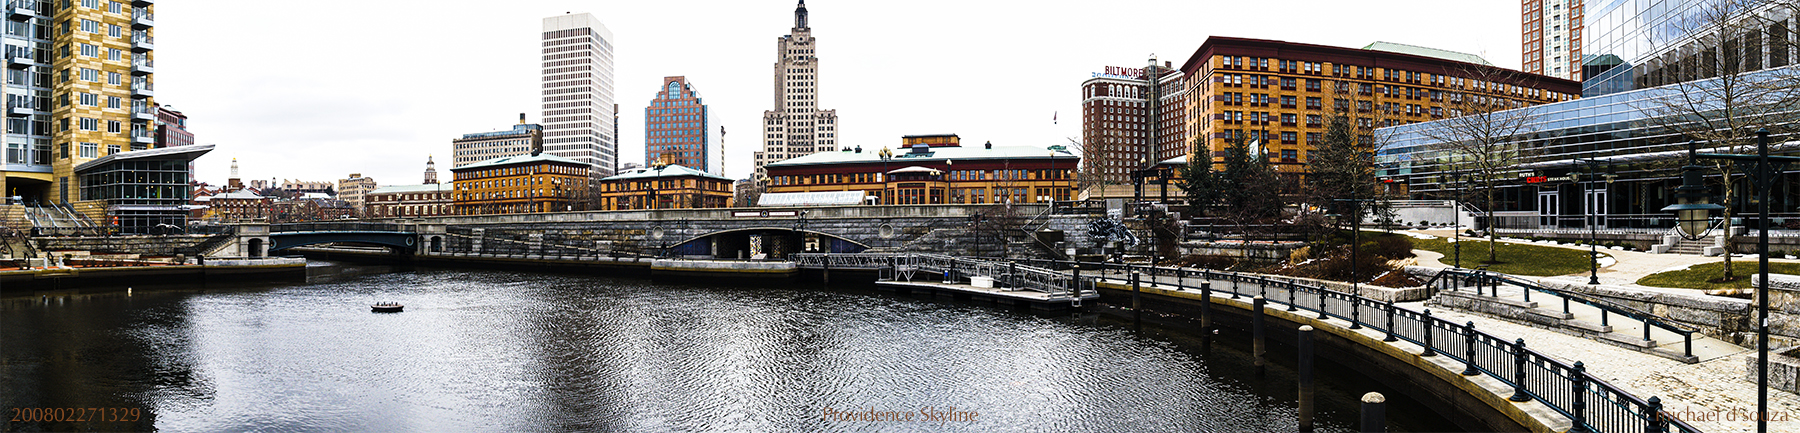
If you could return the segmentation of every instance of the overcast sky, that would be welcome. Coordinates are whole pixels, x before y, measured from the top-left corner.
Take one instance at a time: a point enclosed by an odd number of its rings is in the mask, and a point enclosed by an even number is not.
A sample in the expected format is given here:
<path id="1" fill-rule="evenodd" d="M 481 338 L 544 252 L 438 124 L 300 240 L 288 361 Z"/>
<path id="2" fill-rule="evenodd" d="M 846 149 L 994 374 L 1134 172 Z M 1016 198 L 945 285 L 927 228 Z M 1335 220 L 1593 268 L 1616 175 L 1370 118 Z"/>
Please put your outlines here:
<path id="1" fill-rule="evenodd" d="M 354 172 L 373 177 L 381 184 L 418 184 L 427 154 L 435 156 L 447 180 L 452 140 L 462 134 L 510 128 L 522 111 L 535 123 L 540 117 L 538 55 L 542 18 L 569 12 L 590 12 L 613 31 L 622 161 L 643 161 L 643 111 L 665 76 L 686 75 L 713 112 L 712 123 L 726 127 L 727 175 L 742 179 L 751 169 L 751 152 L 760 147 L 760 115 L 773 107 L 775 39 L 790 32 L 794 0 L 565 1 L 561 0 L 314 0 L 303 2 L 184 0 L 157 4 L 157 101 L 185 113 L 198 142 L 218 147 L 196 162 L 198 180 L 223 184 L 232 158 L 238 158 L 244 179 L 336 180 Z M 1151 54 L 1180 66 L 1209 35 L 1261 38 L 1350 47 L 1381 40 L 1478 54 L 1503 67 L 1519 67 L 1519 4 L 1517 0 L 1243 1 L 1114 0 L 1084 1 L 913 0 L 905 2 L 815 0 L 807 5 L 820 59 L 820 107 L 837 110 L 842 146 L 895 147 L 903 134 L 956 133 L 966 142 L 1045 146 L 1079 137 L 1080 82 L 1105 66 L 1142 67 Z"/>

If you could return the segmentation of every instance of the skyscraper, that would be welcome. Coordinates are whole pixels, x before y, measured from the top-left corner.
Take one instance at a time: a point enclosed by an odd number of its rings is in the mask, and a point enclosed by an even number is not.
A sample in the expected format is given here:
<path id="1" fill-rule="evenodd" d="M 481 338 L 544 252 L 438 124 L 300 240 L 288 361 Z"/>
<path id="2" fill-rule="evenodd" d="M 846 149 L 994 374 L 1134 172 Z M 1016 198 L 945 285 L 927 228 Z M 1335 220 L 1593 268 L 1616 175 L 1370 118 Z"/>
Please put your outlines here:
<path id="1" fill-rule="evenodd" d="M 780 37 L 777 44 L 777 61 L 774 65 L 774 109 L 765 112 L 763 122 L 765 127 L 763 150 L 755 153 L 754 160 L 756 176 L 766 176 L 765 165 L 783 160 L 835 149 L 837 116 L 835 110 L 818 110 L 819 68 L 816 40 L 812 37 L 806 8 L 801 0 L 795 11 L 795 23 L 789 35 Z"/>
<path id="2" fill-rule="evenodd" d="M 662 162 L 689 167 L 704 172 L 710 172 L 710 159 L 711 153 L 708 130 L 710 123 L 707 107 L 683 76 L 664 77 L 663 85 L 645 111 L 646 167 Z"/>
<path id="3" fill-rule="evenodd" d="M 1522 61 L 1526 72 L 1579 81 L 1583 80 L 1582 67 L 1583 61 L 1582 54 L 1583 0 L 1523 0 L 1522 5 Z"/>
<path id="4" fill-rule="evenodd" d="M 589 164 L 595 177 L 612 176 L 618 162 L 614 122 L 614 93 L 613 36 L 609 30 L 590 14 L 582 13 L 543 18 L 542 67 L 543 124 L 544 152 Z"/>

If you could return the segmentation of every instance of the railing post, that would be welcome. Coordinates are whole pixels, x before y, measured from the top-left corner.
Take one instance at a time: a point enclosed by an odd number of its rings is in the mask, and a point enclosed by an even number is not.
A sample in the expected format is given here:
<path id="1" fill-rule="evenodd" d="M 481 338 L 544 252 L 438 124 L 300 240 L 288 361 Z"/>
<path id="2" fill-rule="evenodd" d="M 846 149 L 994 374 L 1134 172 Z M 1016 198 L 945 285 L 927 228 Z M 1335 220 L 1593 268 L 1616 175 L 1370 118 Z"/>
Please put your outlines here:
<path id="1" fill-rule="evenodd" d="M 1609 326 L 1609 312 L 1606 308 L 1601 308 L 1601 326 Z"/>
<path id="2" fill-rule="evenodd" d="M 1319 301 L 1318 305 L 1319 319 L 1327 319 L 1328 315 L 1326 311 L 1327 290 L 1322 284 L 1317 288 L 1319 295 Z"/>
<path id="3" fill-rule="evenodd" d="M 1691 331 L 1684 334 L 1684 356 L 1692 357 L 1692 342 L 1693 340 Z"/>
<path id="4" fill-rule="evenodd" d="M 1530 299 L 1531 289 L 1528 287 L 1521 286 L 1521 290 L 1523 294 L 1523 298 L 1524 302 L 1531 302 Z M 1498 289 L 1499 281 L 1496 277 L 1495 284 L 1496 290 Z"/>
<path id="5" fill-rule="evenodd" d="M 1258 297 L 1267 297 L 1267 280 L 1263 278 L 1257 278 L 1259 285 L 1259 292 Z"/>
<path id="6" fill-rule="evenodd" d="M 1008 261 L 1008 288 L 1014 288 L 1018 287 L 1017 281 L 1017 263 Z"/>
<path id="7" fill-rule="evenodd" d="M 1562 297 L 1563 313 L 1568 314 L 1570 313 L 1570 297 L 1566 295 Z"/>
<path id="8" fill-rule="evenodd" d="M 1514 346 L 1515 367 L 1514 388 L 1514 394 L 1509 397 L 1509 401 L 1520 402 L 1530 401 L 1531 397 L 1526 390 L 1526 371 L 1525 366 L 1527 362 L 1525 342 L 1522 338 L 1516 340 Z"/>
<path id="9" fill-rule="evenodd" d="M 1422 320 L 1424 331 L 1423 340 L 1423 349 L 1420 355 L 1422 357 L 1430 357 L 1436 355 L 1436 350 L 1433 345 L 1433 338 L 1435 325 L 1435 321 L 1429 309 L 1423 309 L 1423 320 Z"/>
<path id="10" fill-rule="evenodd" d="M 1394 331 L 1395 317 L 1395 308 L 1392 300 L 1388 300 L 1385 305 L 1386 313 L 1386 335 L 1383 341 L 1386 342 L 1393 342 L 1398 341 Z"/>
<path id="11" fill-rule="evenodd" d="M 1660 398 L 1653 396 L 1647 400 L 1648 405 L 1645 414 L 1647 418 L 1645 433 L 1667 433 L 1667 423 L 1662 414 L 1662 410 L 1663 406 Z"/>
<path id="12" fill-rule="evenodd" d="M 1363 298 L 1356 295 L 1351 295 L 1350 301 L 1352 306 L 1350 325 L 1349 330 L 1362 329 L 1362 325 L 1360 323 L 1360 305 Z"/>
<path id="13" fill-rule="evenodd" d="M 1292 312 L 1297 310 L 1296 301 L 1296 290 L 1294 286 L 1290 281 L 1286 285 L 1286 289 L 1288 293 L 1288 306 L 1287 311 Z M 1266 277 L 1262 277 L 1266 280 Z"/>
<path id="14" fill-rule="evenodd" d="M 1460 373 L 1465 376 L 1474 376 L 1480 374 L 1475 362 L 1476 350 L 1476 335 L 1474 327 L 1474 322 L 1468 320 L 1463 329 L 1466 344 L 1465 357 L 1465 370 Z"/>
<path id="15" fill-rule="evenodd" d="M 1573 416 L 1572 425 L 1567 433 L 1587 433 L 1592 431 L 1587 426 L 1587 422 L 1585 396 L 1587 395 L 1585 365 L 1577 360 L 1570 371 L 1572 392 L 1571 412 Z"/>
<path id="16" fill-rule="evenodd" d="M 1651 326 L 1650 320 L 1647 316 L 1642 318 L 1643 339 L 1647 341 L 1651 341 Z"/>

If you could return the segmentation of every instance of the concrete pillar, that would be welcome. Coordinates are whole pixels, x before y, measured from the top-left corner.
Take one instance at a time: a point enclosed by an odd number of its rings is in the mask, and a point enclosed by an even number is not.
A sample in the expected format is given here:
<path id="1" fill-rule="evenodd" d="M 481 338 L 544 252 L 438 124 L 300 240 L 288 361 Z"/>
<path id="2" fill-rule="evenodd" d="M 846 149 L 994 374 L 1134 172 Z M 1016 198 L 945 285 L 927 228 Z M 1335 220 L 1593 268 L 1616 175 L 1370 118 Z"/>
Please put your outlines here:
<path id="1" fill-rule="evenodd" d="M 1387 431 L 1385 419 L 1385 398 L 1382 394 L 1375 392 L 1370 392 L 1361 397 L 1361 420 L 1360 433 L 1383 433 Z"/>

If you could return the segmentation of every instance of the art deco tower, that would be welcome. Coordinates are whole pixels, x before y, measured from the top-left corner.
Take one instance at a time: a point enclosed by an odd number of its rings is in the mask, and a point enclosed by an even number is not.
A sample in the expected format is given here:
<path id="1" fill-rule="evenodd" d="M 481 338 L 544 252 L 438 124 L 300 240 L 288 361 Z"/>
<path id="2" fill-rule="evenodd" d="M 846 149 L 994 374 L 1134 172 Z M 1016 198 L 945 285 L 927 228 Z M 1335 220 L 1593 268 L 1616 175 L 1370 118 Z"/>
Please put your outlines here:
<path id="1" fill-rule="evenodd" d="M 818 109 L 819 89 L 819 62 L 817 56 L 817 42 L 811 35 L 806 8 L 802 0 L 795 11 L 795 23 L 789 35 L 780 37 L 777 42 L 777 60 L 774 65 L 774 109 L 765 112 L 763 120 L 765 130 L 762 151 L 755 152 L 754 160 L 756 177 L 767 175 L 763 167 L 767 164 L 823 151 L 834 150 L 837 142 L 836 129 L 837 116 L 835 110 L 822 110 Z"/>

